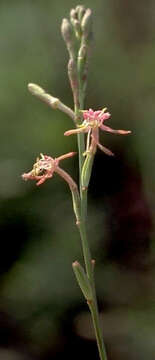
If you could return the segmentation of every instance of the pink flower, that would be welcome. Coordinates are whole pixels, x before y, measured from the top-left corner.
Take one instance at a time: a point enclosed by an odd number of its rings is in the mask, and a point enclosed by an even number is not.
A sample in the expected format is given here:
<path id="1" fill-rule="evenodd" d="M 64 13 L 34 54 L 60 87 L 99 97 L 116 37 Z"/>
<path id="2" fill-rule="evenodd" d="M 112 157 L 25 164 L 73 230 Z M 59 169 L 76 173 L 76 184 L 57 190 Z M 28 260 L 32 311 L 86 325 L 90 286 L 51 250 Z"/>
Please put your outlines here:
<path id="1" fill-rule="evenodd" d="M 33 166 L 33 168 L 30 172 L 22 174 L 22 178 L 25 180 L 37 180 L 36 186 L 37 185 L 38 186 L 45 182 L 45 181 L 53 176 L 54 172 L 56 172 L 60 175 L 71 185 L 71 180 L 70 176 L 59 167 L 59 162 L 64 159 L 74 156 L 77 153 L 73 152 L 72 152 L 65 154 L 55 159 L 50 156 L 40 154 L 41 158 L 37 158 L 36 162 Z"/>
<path id="2" fill-rule="evenodd" d="M 131 131 L 119 130 L 115 130 L 105 125 L 104 124 L 105 120 L 108 120 L 111 116 L 109 112 L 105 112 L 106 108 L 102 110 L 94 111 L 91 109 L 83 111 L 83 116 L 84 120 L 82 124 L 77 127 L 76 129 L 70 130 L 65 132 L 64 135 L 68 136 L 73 134 L 84 133 L 88 133 L 87 138 L 87 140 L 86 153 L 91 151 L 93 150 L 94 151 L 96 146 L 97 146 L 103 151 L 109 155 L 113 155 L 113 153 L 109 150 L 99 143 L 99 130 L 100 128 L 103 132 L 104 131 L 116 134 L 121 134 L 123 135 L 131 133 Z"/>

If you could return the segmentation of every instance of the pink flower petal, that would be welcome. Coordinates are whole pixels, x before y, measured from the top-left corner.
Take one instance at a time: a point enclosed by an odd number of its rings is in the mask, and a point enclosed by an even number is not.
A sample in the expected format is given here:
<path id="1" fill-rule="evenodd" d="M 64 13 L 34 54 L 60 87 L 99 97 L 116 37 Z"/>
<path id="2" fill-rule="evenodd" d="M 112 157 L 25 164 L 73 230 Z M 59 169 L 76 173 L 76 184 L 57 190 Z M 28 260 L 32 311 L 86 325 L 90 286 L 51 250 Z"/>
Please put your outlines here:
<path id="1" fill-rule="evenodd" d="M 110 118 L 111 114 L 108 112 L 104 113 L 101 117 L 101 120 L 104 121 Z"/>
<path id="2" fill-rule="evenodd" d="M 111 128 L 107 126 L 102 124 L 100 127 L 101 130 L 115 134 L 120 134 L 125 135 L 131 133 L 131 131 L 120 130 L 116 130 Z"/>
<path id="3" fill-rule="evenodd" d="M 68 158 L 72 157 L 78 153 L 74 152 L 69 152 L 69 153 L 62 155 L 59 157 L 55 159 L 58 161 L 58 162 L 67 158 Z"/>
<path id="4" fill-rule="evenodd" d="M 105 153 L 108 155 L 113 156 L 114 156 L 114 153 L 110 151 L 110 150 L 99 143 L 97 144 L 100 149 Z"/>
<path id="5" fill-rule="evenodd" d="M 80 128 L 72 129 L 65 132 L 64 135 L 67 136 L 73 135 L 76 134 L 83 132 L 84 132 L 83 128 L 82 127 Z"/>

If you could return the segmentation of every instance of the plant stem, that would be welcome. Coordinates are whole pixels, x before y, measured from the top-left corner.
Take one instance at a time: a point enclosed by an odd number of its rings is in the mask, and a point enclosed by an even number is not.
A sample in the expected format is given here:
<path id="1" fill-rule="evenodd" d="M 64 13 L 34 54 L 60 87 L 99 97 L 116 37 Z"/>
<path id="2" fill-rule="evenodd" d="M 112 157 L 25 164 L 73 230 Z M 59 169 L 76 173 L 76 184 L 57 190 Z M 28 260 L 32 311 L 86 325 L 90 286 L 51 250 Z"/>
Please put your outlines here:
<path id="1" fill-rule="evenodd" d="M 107 360 L 107 357 L 104 343 L 103 341 L 101 329 L 99 319 L 98 310 L 96 305 L 92 302 L 93 303 L 88 303 L 90 310 L 93 322 L 96 338 L 98 349 L 100 357 L 101 360 Z"/>
<path id="2" fill-rule="evenodd" d="M 93 297 L 93 300 L 90 302 L 88 302 L 88 306 L 89 306 L 92 318 L 97 344 L 100 357 L 101 360 L 107 360 L 106 352 L 103 340 L 102 332 L 101 330 L 99 318 L 99 314 L 97 302 L 96 297 L 96 293 L 95 284 L 94 280 L 93 267 L 89 245 L 87 240 L 86 225 L 85 221 L 81 220 L 78 225 L 79 230 L 82 244 L 82 247 L 86 271 L 88 277 L 91 285 Z M 81 206 L 82 204 L 82 198 L 81 200 Z"/>
<path id="3" fill-rule="evenodd" d="M 83 154 L 85 150 L 85 146 L 84 135 L 83 133 L 79 133 L 78 135 L 77 133 L 78 150 L 79 154 L 79 178 L 80 190 L 80 194 L 82 198 L 82 192 L 81 181 L 81 177 L 82 169 L 84 162 L 84 158 Z M 75 120 L 77 124 L 80 124 L 81 120 L 81 118 L 80 109 L 82 108 L 81 105 L 84 104 L 79 102 L 79 107 L 75 106 L 77 105 L 74 106 L 75 110 Z"/>
<path id="4" fill-rule="evenodd" d="M 87 211 L 87 188 L 82 188 L 81 177 L 82 167 L 84 163 L 84 158 L 83 154 L 85 150 L 84 134 L 78 134 L 78 138 L 79 160 L 79 171 L 80 187 L 81 209 L 81 218 L 79 223 L 77 224 L 79 229 L 82 245 L 84 259 L 86 271 L 92 290 L 93 298 L 91 302 L 88 301 L 88 305 L 91 313 L 97 343 L 100 359 L 101 360 L 107 360 L 106 352 L 103 340 L 102 331 L 100 325 L 99 314 L 96 296 L 96 291 L 95 286 L 93 266 L 92 261 L 91 254 L 87 237 L 86 227 Z M 80 120 L 80 110 L 84 110 L 84 93 L 82 89 L 80 75 L 79 77 L 79 108 L 75 107 L 75 119 Z"/>

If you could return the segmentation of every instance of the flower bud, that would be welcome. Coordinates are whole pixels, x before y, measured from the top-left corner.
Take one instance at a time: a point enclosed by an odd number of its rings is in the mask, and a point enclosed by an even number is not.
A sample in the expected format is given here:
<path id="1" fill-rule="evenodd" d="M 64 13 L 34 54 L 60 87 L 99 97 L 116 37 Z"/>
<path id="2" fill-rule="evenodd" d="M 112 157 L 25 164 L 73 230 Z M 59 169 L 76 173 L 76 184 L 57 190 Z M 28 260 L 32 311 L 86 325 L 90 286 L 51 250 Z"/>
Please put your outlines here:
<path id="1" fill-rule="evenodd" d="M 78 79 L 77 68 L 76 63 L 74 59 L 70 59 L 68 63 L 68 74 L 74 98 L 74 102 L 75 102 L 77 106 L 78 104 L 78 94 L 79 90 Z"/>
<path id="2" fill-rule="evenodd" d="M 77 13 L 76 9 L 71 9 L 70 14 L 70 18 L 72 22 L 73 19 L 77 19 Z"/>
<path id="3" fill-rule="evenodd" d="M 75 55 L 75 38 L 73 29 L 68 19 L 64 18 L 62 22 L 61 28 L 61 32 L 64 40 L 66 44 L 67 48 L 71 58 L 73 58 Z"/>
<path id="4" fill-rule="evenodd" d="M 82 59 L 85 59 L 87 54 L 87 49 L 85 44 L 82 44 L 79 50 L 79 52 L 78 57 Z"/>
<path id="5" fill-rule="evenodd" d="M 79 39 L 81 38 L 82 33 L 81 26 L 80 22 L 78 18 L 78 9 L 77 11 L 78 6 L 76 9 L 72 9 L 70 12 L 70 20 L 73 26 L 75 33 L 76 38 Z"/>
<path id="6" fill-rule="evenodd" d="M 75 30 L 75 34 L 78 39 L 81 37 L 82 33 L 81 26 L 79 20 L 75 19 L 73 19 L 72 24 Z"/>
<path id="7" fill-rule="evenodd" d="M 84 38 L 87 39 L 89 39 L 92 32 L 92 13 L 91 9 L 88 8 L 85 13 L 83 17 L 81 22 L 81 26 Z"/>
<path id="8" fill-rule="evenodd" d="M 32 94 L 33 95 L 37 95 L 35 96 L 40 95 L 41 95 L 45 93 L 45 90 L 38 85 L 37 84 L 29 83 L 28 85 L 28 89 Z"/>
<path id="9" fill-rule="evenodd" d="M 65 17 L 62 21 L 61 30 L 62 35 L 64 39 L 64 40 L 66 43 L 67 44 L 71 42 L 72 42 L 73 36 L 73 31 L 70 23 L 68 19 L 66 18 Z"/>
<path id="10" fill-rule="evenodd" d="M 87 79 L 88 65 L 88 59 L 87 46 L 84 44 L 82 44 L 79 50 L 77 62 L 78 73 L 82 83 L 83 89 L 83 91 L 85 91 L 87 83 Z"/>
<path id="11" fill-rule="evenodd" d="M 83 5 L 80 5 L 76 7 L 76 11 L 78 16 L 79 21 L 81 22 L 82 19 L 84 15 L 86 10 Z"/>
<path id="12" fill-rule="evenodd" d="M 31 93 L 31 94 L 35 96 L 41 100 L 46 103 L 50 106 L 55 109 L 57 108 L 59 103 L 60 103 L 60 101 L 59 99 L 54 97 L 47 93 L 46 93 L 44 89 L 37 85 L 32 83 L 29 83 L 28 85 L 28 89 Z"/>

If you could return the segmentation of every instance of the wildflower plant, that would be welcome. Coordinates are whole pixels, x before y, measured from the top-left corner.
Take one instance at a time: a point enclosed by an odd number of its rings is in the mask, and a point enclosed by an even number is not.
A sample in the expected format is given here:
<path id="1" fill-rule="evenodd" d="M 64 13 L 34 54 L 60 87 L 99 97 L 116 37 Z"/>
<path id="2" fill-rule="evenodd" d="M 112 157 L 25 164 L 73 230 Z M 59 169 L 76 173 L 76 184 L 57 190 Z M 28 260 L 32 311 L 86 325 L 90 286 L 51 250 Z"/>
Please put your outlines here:
<path id="1" fill-rule="evenodd" d="M 114 156 L 112 152 L 99 142 L 99 135 L 100 131 L 105 131 L 114 134 L 120 134 L 125 135 L 130 133 L 130 131 L 112 129 L 104 124 L 110 118 L 110 114 L 105 107 L 101 110 L 93 111 L 92 109 L 84 110 L 84 103 L 87 83 L 88 61 L 92 39 L 92 11 L 88 9 L 81 5 L 70 11 L 70 19 L 63 19 L 61 27 L 61 32 L 69 53 L 68 72 L 69 79 L 73 95 L 74 105 L 74 110 L 71 109 L 58 99 L 47 93 L 39 86 L 35 84 L 29 84 L 28 88 L 30 92 L 41 100 L 48 104 L 51 108 L 60 110 L 67 114 L 73 121 L 74 129 L 68 130 L 63 134 L 66 136 L 77 135 L 78 152 L 79 162 L 79 184 L 76 184 L 70 175 L 60 167 L 59 163 L 67 158 L 74 156 L 74 151 L 54 158 L 48 155 L 40 154 L 40 158 L 37 159 L 31 171 L 22 175 L 24 180 L 37 180 L 36 185 L 41 185 L 47 180 L 52 178 L 55 172 L 61 176 L 68 184 L 72 194 L 73 206 L 77 225 L 80 235 L 84 260 L 84 267 L 77 261 L 73 262 L 72 266 L 78 283 L 89 307 L 92 318 L 99 354 L 100 360 L 106 360 L 107 356 L 100 325 L 98 307 L 95 288 L 94 273 L 95 260 L 92 259 L 87 236 L 87 193 L 95 154 L 98 148 L 110 156 Z"/>

